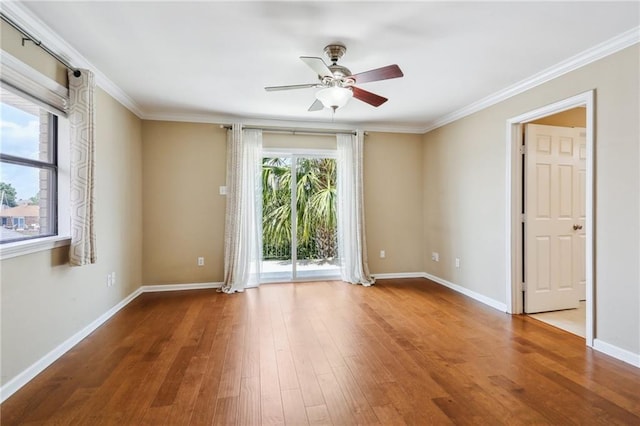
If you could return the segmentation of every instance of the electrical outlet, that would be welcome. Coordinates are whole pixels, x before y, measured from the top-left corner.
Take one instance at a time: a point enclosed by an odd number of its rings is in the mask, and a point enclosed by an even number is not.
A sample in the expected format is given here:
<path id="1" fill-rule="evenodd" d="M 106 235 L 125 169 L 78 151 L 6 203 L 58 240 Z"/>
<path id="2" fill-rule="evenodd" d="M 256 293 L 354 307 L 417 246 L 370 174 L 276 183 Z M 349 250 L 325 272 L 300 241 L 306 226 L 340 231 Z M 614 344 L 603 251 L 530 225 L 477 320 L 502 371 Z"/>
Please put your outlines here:
<path id="1" fill-rule="evenodd" d="M 197 260 L 197 265 L 200 266 L 204 266 L 205 262 L 204 261 L 204 257 L 198 257 Z"/>
<path id="2" fill-rule="evenodd" d="M 385 250 L 381 250 L 379 256 L 381 258 L 385 258 L 386 256 Z"/>
<path id="3" fill-rule="evenodd" d="M 431 257 L 432 261 L 439 262 L 439 253 L 435 252 L 432 252 L 432 256 Z"/>
<path id="4" fill-rule="evenodd" d="M 111 274 L 107 274 L 107 287 L 111 287 L 113 283 L 112 281 L 112 277 Z"/>
<path id="5" fill-rule="evenodd" d="M 460 268 L 460 258 L 455 258 L 455 266 L 456 268 Z"/>
<path id="6" fill-rule="evenodd" d="M 227 195 L 227 187 L 225 186 L 220 186 L 219 189 L 219 194 L 222 195 Z"/>

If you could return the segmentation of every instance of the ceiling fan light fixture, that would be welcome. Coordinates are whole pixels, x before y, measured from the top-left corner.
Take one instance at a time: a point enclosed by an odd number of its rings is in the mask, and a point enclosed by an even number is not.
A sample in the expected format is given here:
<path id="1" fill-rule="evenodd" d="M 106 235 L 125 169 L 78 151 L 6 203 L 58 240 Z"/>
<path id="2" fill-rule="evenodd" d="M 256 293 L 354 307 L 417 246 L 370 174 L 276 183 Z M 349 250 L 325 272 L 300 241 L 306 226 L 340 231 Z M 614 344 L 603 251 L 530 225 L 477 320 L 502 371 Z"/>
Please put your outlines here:
<path id="1" fill-rule="evenodd" d="M 336 86 L 320 89 L 316 94 L 316 98 L 327 108 L 335 110 L 342 107 L 346 105 L 353 96 L 352 90 L 348 88 Z"/>

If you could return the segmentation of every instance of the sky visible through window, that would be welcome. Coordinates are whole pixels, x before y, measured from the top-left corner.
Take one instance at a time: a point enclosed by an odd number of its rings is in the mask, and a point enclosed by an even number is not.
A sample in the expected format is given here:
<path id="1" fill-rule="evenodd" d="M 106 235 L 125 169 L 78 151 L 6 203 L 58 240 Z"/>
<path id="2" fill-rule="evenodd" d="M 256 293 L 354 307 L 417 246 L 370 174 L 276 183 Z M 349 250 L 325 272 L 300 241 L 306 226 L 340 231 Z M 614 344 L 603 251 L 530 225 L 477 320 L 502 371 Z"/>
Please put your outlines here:
<path id="1" fill-rule="evenodd" d="M 39 159 L 39 118 L 3 102 L 0 105 L 0 152 L 7 154 L 33 159 Z M 10 165 L 3 163 L 0 167 L 0 181 L 11 184 L 16 190 L 16 199 L 26 200 L 37 195 L 39 191 L 38 169 L 27 167 Z"/>

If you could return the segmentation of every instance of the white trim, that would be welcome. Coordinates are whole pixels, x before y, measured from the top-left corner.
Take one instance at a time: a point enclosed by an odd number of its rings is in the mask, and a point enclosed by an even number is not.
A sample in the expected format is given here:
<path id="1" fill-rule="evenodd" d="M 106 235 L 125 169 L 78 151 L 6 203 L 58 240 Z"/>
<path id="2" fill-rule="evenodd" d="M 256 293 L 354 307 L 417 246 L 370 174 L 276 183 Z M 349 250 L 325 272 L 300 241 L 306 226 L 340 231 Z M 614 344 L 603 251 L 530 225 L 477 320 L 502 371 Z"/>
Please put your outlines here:
<path id="1" fill-rule="evenodd" d="M 456 284 L 452 283 L 441 278 L 427 273 L 423 273 L 423 277 L 451 289 L 464 295 L 474 299 L 482 303 L 494 308 L 502 312 L 507 312 L 507 306 L 503 303 L 473 291 L 469 289 Z"/>
<path id="2" fill-rule="evenodd" d="M 586 185 L 587 189 L 586 200 L 585 236 L 586 240 L 586 345 L 590 347 L 594 345 L 595 329 L 594 324 L 595 310 L 594 303 L 595 293 L 594 270 L 595 236 L 594 198 L 595 184 L 594 175 L 595 153 L 594 146 L 595 130 L 594 126 L 595 106 L 595 91 L 591 90 L 508 119 L 506 123 L 506 157 L 507 161 L 506 168 L 506 290 L 507 312 L 515 314 L 523 313 L 524 309 L 520 295 L 520 280 L 518 276 L 523 261 L 521 251 L 517 248 L 521 246 L 520 216 L 522 193 L 522 166 L 518 148 L 521 142 L 521 125 L 534 120 L 579 106 L 586 106 Z"/>
<path id="3" fill-rule="evenodd" d="M 586 50 L 517 83 L 470 104 L 460 109 L 445 115 L 433 121 L 423 129 L 423 134 L 477 112 L 536 87 L 556 78 L 594 62 L 640 42 L 640 26 L 631 29 Z"/>
<path id="4" fill-rule="evenodd" d="M 11 242 L 0 245 L 0 260 L 8 259 L 15 257 L 53 249 L 59 247 L 69 246 L 71 241 L 70 210 L 70 165 L 69 132 L 69 122 L 67 118 L 62 116 L 58 116 L 57 155 L 58 153 L 57 194 L 56 206 L 58 210 L 57 215 L 57 231 L 58 235 L 13 242 Z"/>
<path id="5" fill-rule="evenodd" d="M 251 285 L 246 288 L 257 288 L 264 285 L 269 285 L 287 283 L 303 283 L 325 281 L 342 281 L 341 275 L 319 275 L 321 276 L 305 277 L 299 277 L 295 279 L 288 278 L 282 279 L 267 279 L 257 284 Z"/>
<path id="6" fill-rule="evenodd" d="M 211 289 L 218 288 L 222 287 L 223 283 L 221 282 L 208 282 L 204 283 L 190 283 L 184 284 L 144 285 L 139 288 L 142 293 L 155 292 L 178 291 L 192 290 L 203 289 Z"/>
<path id="7" fill-rule="evenodd" d="M 593 349 L 639 368 L 640 368 L 640 355 L 605 342 L 601 340 L 596 338 L 593 342 Z"/>
<path id="8" fill-rule="evenodd" d="M 325 158 L 336 159 L 338 150 L 334 149 L 299 148 L 263 148 L 262 153 L 262 158 L 273 158 L 286 157 L 291 158 L 295 156 L 298 158 L 302 157 L 305 158 Z"/>
<path id="9" fill-rule="evenodd" d="M 0 388 L 0 403 L 3 402 L 22 387 L 73 347 L 103 324 L 140 294 L 142 290 L 138 289 L 124 299 L 95 320 L 73 335 L 26 369 L 10 380 Z"/>
<path id="10" fill-rule="evenodd" d="M 69 62 L 75 67 L 89 69 L 93 71 L 95 75 L 96 83 L 99 86 L 115 99 L 140 118 L 145 118 L 142 110 L 138 104 L 103 73 L 68 43 L 58 35 L 41 20 L 22 4 L 18 2 L 2 2 L 3 12 L 12 19 L 19 25 L 39 39 L 49 48 L 57 54 L 66 59 L 70 58 Z"/>
<path id="11" fill-rule="evenodd" d="M 372 274 L 372 277 L 377 280 L 392 279 L 415 278 L 425 278 L 425 272 L 404 272 L 402 273 L 384 273 Z"/>
<path id="12" fill-rule="evenodd" d="M 70 245 L 71 239 L 69 236 L 53 236 L 27 240 L 19 241 L 11 243 L 7 243 L 0 245 L 0 260 L 3 260 L 11 258 L 56 248 Z"/>
<path id="13" fill-rule="evenodd" d="M 71 142 L 70 135 L 70 124 L 68 118 L 58 116 L 57 163 L 57 215 L 58 227 L 57 229 L 58 235 L 67 236 L 71 236 L 71 185 L 70 181 L 71 177 L 71 168 L 70 164 L 71 158 L 71 151 L 70 146 Z"/>
<path id="14" fill-rule="evenodd" d="M 425 134 L 424 128 L 408 125 L 387 123 L 383 124 L 378 123 L 332 122 L 325 120 L 320 121 L 306 120 L 292 120 L 272 119 L 256 116 L 245 116 L 241 117 L 221 114 L 217 115 L 197 113 L 146 112 L 142 118 L 146 120 L 159 121 L 168 121 L 198 123 L 213 124 L 228 124 L 241 120 L 244 125 L 253 126 L 275 127 L 296 129 L 297 128 L 308 128 L 334 130 L 344 130 L 351 133 L 355 128 L 373 132 L 383 132 L 417 134 Z"/>

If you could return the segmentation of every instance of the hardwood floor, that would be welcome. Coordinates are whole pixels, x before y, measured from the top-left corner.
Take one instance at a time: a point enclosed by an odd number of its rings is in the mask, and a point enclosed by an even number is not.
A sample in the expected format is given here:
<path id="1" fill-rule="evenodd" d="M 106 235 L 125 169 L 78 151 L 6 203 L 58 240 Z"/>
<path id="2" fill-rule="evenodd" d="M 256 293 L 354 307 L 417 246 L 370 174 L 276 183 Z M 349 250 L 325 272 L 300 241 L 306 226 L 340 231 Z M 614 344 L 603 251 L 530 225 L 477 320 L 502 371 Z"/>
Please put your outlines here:
<path id="1" fill-rule="evenodd" d="M 504 314 L 424 279 L 384 280 L 370 288 L 333 282 L 264 285 L 241 294 L 226 295 L 207 290 L 143 294 L 0 406 L 2 426 L 21 424 L 127 425 L 290 424 L 294 425 L 399 424 L 640 424 L 640 370 L 587 348 L 581 338 L 529 318 Z"/>

